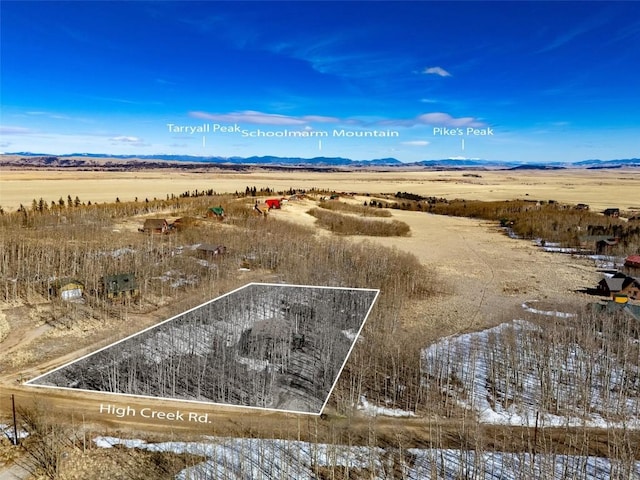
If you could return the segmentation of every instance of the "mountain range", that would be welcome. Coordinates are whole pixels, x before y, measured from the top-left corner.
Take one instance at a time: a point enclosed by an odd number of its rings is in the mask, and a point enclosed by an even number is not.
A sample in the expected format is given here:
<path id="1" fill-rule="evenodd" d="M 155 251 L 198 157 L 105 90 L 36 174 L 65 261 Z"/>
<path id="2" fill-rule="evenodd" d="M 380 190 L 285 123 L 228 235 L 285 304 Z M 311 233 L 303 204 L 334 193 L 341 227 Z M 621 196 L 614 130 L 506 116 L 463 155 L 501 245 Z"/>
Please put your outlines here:
<path id="1" fill-rule="evenodd" d="M 497 161 L 486 159 L 469 159 L 457 158 L 426 160 L 414 162 L 403 162 L 394 158 L 386 158 L 366 160 L 356 160 L 340 157 L 315 157 L 311 158 L 267 156 L 235 157 L 176 155 L 120 155 L 81 153 L 75 153 L 60 155 L 26 152 L 10 152 L 3 156 L 44 157 L 61 159 L 70 158 L 140 160 L 149 160 L 173 162 L 186 162 L 208 164 L 274 166 L 317 167 L 413 167 L 436 168 L 490 168 L 513 169 L 533 169 L 546 170 L 566 168 L 579 168 L 592 169 L 607 168 L 640 167 L 640 158 L 606 160 L 594 159 L 572 162 L 550 162 L 526 163 L 515 161 Z"/>

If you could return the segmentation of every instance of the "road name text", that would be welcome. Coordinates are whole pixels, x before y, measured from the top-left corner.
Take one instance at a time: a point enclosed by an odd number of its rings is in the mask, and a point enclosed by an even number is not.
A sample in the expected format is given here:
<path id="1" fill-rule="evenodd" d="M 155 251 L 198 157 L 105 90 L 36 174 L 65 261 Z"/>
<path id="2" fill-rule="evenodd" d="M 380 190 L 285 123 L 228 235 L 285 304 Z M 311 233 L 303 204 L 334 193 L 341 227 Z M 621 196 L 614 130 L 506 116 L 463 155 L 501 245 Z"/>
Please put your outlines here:
<path id="1" fill-rule="evenodd" d="M 167 411 L 158 410 L 147 407 L 137 409 L 130 406 L 123 406 L 111 404 L 100 404 L 99 413 L 114 416 L 118 418 L 133 417 L 139 417 L 149 419 L 155 419 L 163 421 L 176 421 L 198 423 L 212 423 L 208 413 L 192 412 L 179 410 Z"/>

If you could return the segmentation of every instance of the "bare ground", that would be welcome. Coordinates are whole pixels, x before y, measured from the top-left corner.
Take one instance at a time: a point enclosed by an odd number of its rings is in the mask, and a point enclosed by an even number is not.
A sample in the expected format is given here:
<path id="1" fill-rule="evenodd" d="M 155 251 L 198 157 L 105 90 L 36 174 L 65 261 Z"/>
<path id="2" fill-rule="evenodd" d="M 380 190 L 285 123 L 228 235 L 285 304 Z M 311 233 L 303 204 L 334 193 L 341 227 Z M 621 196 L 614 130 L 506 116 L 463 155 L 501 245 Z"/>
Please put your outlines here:
<path id="1" fill-rule="evenodd" d="M 369 241 L 411 252 L 435 272 L 437 297 L 421 302 L 401 316 L 405 326 L 420 333 L 425 346 L 443 336 L 487 327 L 513 318 L 522 313 L 522 303 L 538 299 L 561 310 L 592 299 L 575 291 L 595 284 L 600 278 L 591 262 L 567 255 L 545 253 L 527 241 L 510 239 L 491 223 L 471 219 L 437 216 L 419 212 L 393 211 L 393 218 L 410 224 L 412 234 L 408 238 L 350 237 L 353 242 Z M 130 397 L 126 399 L 83 392 L 71 392 L 19 385 L 19 377 L 31 378 L 91 351 L 91 346 L 80 349 L 68 344 L 64 354 L 38 362 L 24 373 L 12 368 L 0 373 L 0 418 L 6 418 L 10 410 L 9 397 L 13 394 L 20 405 L 43 404 L 62 418 L 97 426 L 115 434 L 123 432 L 174 432 L 215 435 L 308 438 L 311 428 L 300 429 L 300 423 L 319 422 L 313 417 L 223 407 Z M 431 435 L 436 430 L 443 446 L 454 447 L 460 443 L 460 419 L 389 419 L 379 418 L 374 421 L 380 443 L 395 441 L 400 434 L 409 445 L 418 446 L 432 445 L 436 438 Z M 6 305 L 1 307 L 12 330 L 0 343 L 0 351 L 29 356 L 48 331 L 44 326 L 29 331 L 24 321 L 25 306 Z M 166 411 L 178 409 L 210 414 L 211 423 L 171 422 L 136 417 L 120 418 L 100 413 L 100 404 L 120 402 L 138 409 L 149 406 Z M 330 415 L 328 420 L 320 421 L 320 436 L 313 439 L 346 437 L 353 443 L 368 441 L 372 420 L 367 418 L 344 419 Z M 315 204 L 310 201 L 288 202 L 282 209 L 272 213 L 273 217 L 309 225 L 315 220 L 305 212 Z M 549 430 L 545 435 L 557 445 L 558 451 L 569 451 L 573 433 Z M 607 432 L 594 429 L 591 453 L 606 455 Z M 513 435 L 513 427 L 485 426 L 487 441 Z M 529 431 L 524 429 L 516 437 L 530 443 Z M 162 312 L 156 312 L 144 322 L 151 322 Z M 94 346 L 102 346 L 106 339 L 96 339 Z M 319 230 L 318 235 L 330 235 Z M 514 450 L 520 447 L 514 440 Z"/>

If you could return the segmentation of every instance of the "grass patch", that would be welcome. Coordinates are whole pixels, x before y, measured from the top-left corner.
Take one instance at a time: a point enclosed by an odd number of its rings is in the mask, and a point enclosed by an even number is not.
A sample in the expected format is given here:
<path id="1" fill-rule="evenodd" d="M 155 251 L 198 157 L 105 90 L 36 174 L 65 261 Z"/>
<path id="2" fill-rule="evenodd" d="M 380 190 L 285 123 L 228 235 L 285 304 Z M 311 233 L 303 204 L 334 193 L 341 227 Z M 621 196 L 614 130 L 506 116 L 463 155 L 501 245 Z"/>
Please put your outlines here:
<path id="1" fill-rule="evenodd" d="M 366 206 L 358 204 L 354 204 L 337 201 L 320 201 L 319 207 L 328 210 L 339 212 L 343 212 L 355 214 L 365 217 L 392 217 L 391 212 L 383 209 L 372 206 Z"/>
<path id="2" fill-rule="evenodd" d="M 410 228 L 408 224 L 397 220 L 388 221 L 365 219 L 350 215 L 345 215 L 329 211 L 319 208 L 315 208 L 306 212 L 317 218 L 317 224 L 321 227 L 329 230 L 334 233 L 344 235 L 385 236 L 407 236 L 410 232 Z"/>

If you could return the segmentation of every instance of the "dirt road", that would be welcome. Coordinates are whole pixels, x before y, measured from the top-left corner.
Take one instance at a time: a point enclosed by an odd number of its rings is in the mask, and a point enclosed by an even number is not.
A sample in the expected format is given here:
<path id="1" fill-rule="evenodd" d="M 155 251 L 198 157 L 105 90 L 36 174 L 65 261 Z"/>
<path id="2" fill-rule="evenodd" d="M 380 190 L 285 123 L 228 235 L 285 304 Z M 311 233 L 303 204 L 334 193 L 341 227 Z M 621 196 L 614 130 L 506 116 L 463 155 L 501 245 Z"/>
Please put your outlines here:
<path id="1" fill-rule="evenodd" d="M 441 336 L 467 330 L 479 329 L 509 319 L 522 312 L 521 303 L 539 299 L 559 306 L 585 301 L 585 297 L 573 291 L 594 284 L 599 277 L 591 263 L 565 255 L 544 253 L 527 241 L 510 239 L 499 232 L 494 225 L 476 220 L 431 215 L 417 212 L 393 211 L 393 217 L 411 225 L 411 236 L 404 238 L 352 238 L 352 241 L 371 241 L 414 253 L 425 264 L 436 272 L 435 277 L 442 285 L 440 297 L 421 303 L 404 321 L 424 327 L 425 345 Z M 355 444 L 368 442 L 372 424 L 375 428 L 379 445 L 392 444 L 402 438 L 406 445 L 417 446 L 430 445 L 436 437 L 443 439 L 440 446 L 456 447 L 467 440 L 459 419 L 432 418 L 428 419 L 355 417 L 350 419 L 329 415 L 328 419 L 297 415 L 180 402 L 69 391 L 19 385 L 14 374 L 0 377 L 0 414 L 8 417 L 10 396 L 14 395 L 19 406 L 35 404 L 76 425 L 97 425 L 113 433 L 126 431 L 128 436 L 140 432 L 164 435 L 170 432 L 232 436 L 249 436 L 310 439 L 316 441 L 341 439 Z M 480 427 L 483 441 L 490 445 L 506 438 L 518 439 L 511 444 L 514 449 L 525 448 L 532 430 L 489 425 Z M 304 212 L 312 206 L 311 202 L 292 202 L 273 214 L 277 218 L 309 224 L 314 220 Z M 553 441 L 559 451 L 571 451 L 570 445 L 575 444 L 575 432 L 570 429 L 549 429 L 539 440 Z M 611 432 L 594 429 L 589 432 L 589 454 L 606 454 L 607 437 Z M 30 378 L 61 361 L 57 359 L 45 362 L 29 371 Z M 129 408 L 127 415 L 117 416 L 115 407 Z M 66 360 L 86 351 L 65 355 Z M 467 433 L 476 438 L 478 431 Z M 165 412 L 158 416 L 150 412 Z"/>

